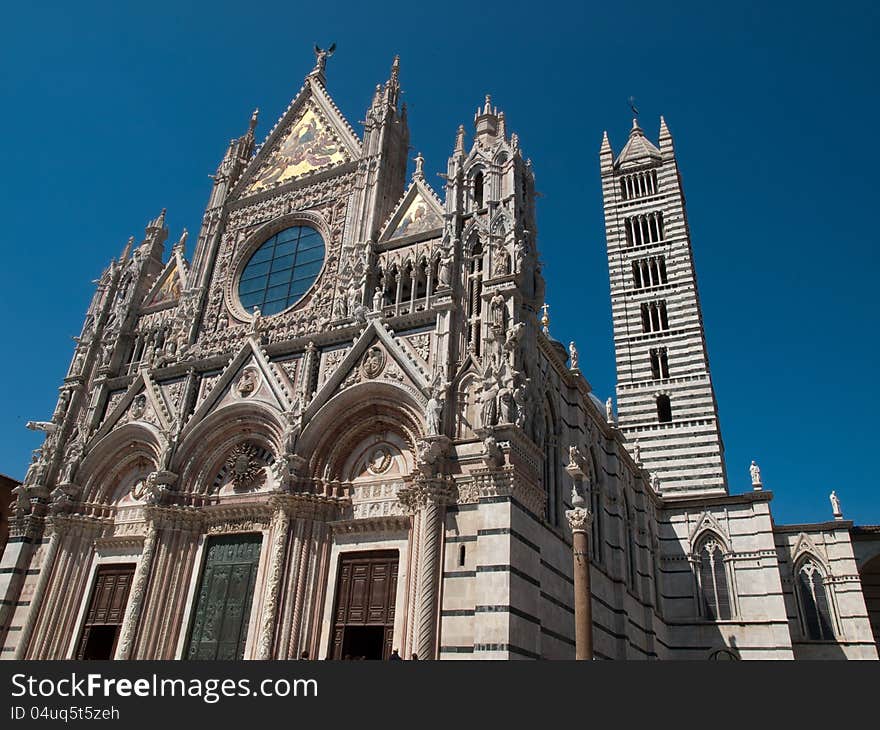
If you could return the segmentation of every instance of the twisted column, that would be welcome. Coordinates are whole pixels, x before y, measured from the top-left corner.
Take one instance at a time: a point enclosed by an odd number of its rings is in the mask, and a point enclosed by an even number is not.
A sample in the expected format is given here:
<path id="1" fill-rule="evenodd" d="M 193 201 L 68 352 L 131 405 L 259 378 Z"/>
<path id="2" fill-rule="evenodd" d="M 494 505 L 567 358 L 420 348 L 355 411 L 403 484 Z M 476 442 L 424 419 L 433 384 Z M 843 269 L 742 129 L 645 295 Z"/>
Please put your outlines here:
<path id="1" fill-rule="evenodd" d="M 263 660 L 271 659 L 278 609 L 279 595 L 284 564 L 290 518 L 286 511 L 282 508 L 276 511 L 273 521 L 273 538 L 270 569 L 269 570 L 265 605 L 257 658 Z"/>
<path id="2" fill-rule="evenodd" d="M 437 628 L 439 573 L 441 561 L 441 536 L 443 507 L 434 494 L 426 494 L 419 515 L 421 523 L 420 538 L 417 611 L 416 618 L 416 635 L 415 646 L 420 659 L 434 658 L 436 653 L 435 641 Z"/>
<path id="3" fill-rule="evenodd" d="M 155 553 L 157 530 L 154 521 L 149 521 L 141 557 L 134 574 L 132 588 L 123 622 L 116 654 L 116 660 L 126 660 L 131 658 L 134 636 L 139 623 L 144 604 L 146 593 Z"/>

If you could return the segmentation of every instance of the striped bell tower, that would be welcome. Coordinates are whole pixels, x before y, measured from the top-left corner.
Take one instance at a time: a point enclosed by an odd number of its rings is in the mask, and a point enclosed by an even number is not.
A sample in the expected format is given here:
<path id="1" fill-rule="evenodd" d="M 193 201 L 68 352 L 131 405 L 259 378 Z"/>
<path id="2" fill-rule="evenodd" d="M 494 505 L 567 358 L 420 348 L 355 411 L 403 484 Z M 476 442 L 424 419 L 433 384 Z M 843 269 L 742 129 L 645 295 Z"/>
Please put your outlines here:
<path id="1" fill-rule="evenodd" d="M 646 136 L 634 118 L 628 141 L 616 159 L 606 133 L 603 138 L 600 154 L 608 260 L 610 277 L 617 376 L 618 424 L 630 442 L 630 449 L 658 479 L 663 496 L 686 493 L 726 493 L 727 485 L 717 405 L 711 378 L 685 204 L 680 175 L 669 130 L 661 116 L 658 148 Z"/>

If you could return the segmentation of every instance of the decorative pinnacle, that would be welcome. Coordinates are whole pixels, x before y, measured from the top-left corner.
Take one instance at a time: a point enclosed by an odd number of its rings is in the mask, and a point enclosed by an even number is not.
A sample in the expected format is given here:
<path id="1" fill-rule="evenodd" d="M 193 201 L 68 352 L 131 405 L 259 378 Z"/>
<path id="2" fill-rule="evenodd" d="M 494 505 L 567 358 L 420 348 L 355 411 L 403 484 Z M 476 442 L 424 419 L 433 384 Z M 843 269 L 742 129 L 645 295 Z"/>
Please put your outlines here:
<path id="1" fill-rule="evenodd" d="M 391 70 L 391 80 L 397 81 L 399 76 L 400 66 L 400 55 L 395 55 L 392 65 Z"/>
<path id="2" fill-rule="evenodd" d="M 549 305 L 545 302 L 541 308 L 543 312 L 542 319 L 541 317 L 542 330 L 545 335 L 549 335 L 549 328 L 550 320 L 548 312 L 549 312 Z"/>
<path id="3" fill-rule="evenodd" d="M 457 132 L 455 146 L 455 152 L 464 154 L 464 144 L 465 130 L 464 125 L 459 125 Z"/>
<path id="4" fill-rule="evenodd" d="M 185 247 L 188 236 L 188 230 L 184 227 L 182 233 L 177 243 L 172 247 L 176 250 L 184 251 Z"/>
<path id="5" fill-rule="evenodd" d="M 257 125 L 259 113 L 259 108 L 255 108 L 252 114 L 249 125 L 249 129 L 252 133 Z"/>

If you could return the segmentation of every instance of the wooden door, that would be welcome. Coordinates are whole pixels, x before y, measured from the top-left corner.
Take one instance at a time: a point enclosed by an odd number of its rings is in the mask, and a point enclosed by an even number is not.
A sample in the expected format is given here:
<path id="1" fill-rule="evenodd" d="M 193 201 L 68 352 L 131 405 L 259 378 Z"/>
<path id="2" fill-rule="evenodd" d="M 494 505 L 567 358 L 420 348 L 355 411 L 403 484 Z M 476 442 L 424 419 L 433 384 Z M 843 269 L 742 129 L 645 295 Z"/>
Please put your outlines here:
<path id="1" fill-rule="evenodd" d="M 340 557 L 334 614 L 334 626 L 331 638 L 331 656 L 335 659 L 350 658 L 387 659 L 392 649 L 398 569 L 398 555 L 396 551 L 344 554 Z"/>
<path id="2" fill-rule="evenodd" d="M 109 660 L 113 658 L 121 629 L 135 567 L 131 564 L 102 566 L 98 568 L 91 594 L 76 655 L 77 659 Z"/>
<path id="3" fill-rule="evenodd" d="M 209 659 L 238 660 L 243 659 L 263 536 L 259 534 L 243 534 L 211 538 L 207 544 L 205 563 L 197 596 L 188 648 L 186 654 L 188 659 Z"/>

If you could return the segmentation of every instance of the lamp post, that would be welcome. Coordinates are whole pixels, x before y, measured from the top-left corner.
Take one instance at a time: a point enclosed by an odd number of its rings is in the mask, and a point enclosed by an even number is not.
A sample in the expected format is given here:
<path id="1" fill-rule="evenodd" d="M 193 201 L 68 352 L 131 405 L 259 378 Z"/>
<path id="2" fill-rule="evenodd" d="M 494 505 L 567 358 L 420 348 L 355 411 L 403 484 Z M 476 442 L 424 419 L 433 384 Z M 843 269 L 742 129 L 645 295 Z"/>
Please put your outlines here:
<path id="1" fill-rule="evenodd" d="M 566 466 L 566 470 L 574 481 L 572 492 L 572 508 L 565 513 L 572 531 L 573 566 L 575 599 L 575 620 L 576 660 L 591 660 L 593 656 L 592 635 L 592 608 L 590 578 L 589 543 L 589 534 L 592 518 L 592 514 L 578 486 L 588 479 L 584 471 L 585 461 L 575 446 L 571 448 L 570 463 Z"/>

